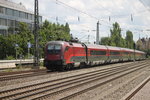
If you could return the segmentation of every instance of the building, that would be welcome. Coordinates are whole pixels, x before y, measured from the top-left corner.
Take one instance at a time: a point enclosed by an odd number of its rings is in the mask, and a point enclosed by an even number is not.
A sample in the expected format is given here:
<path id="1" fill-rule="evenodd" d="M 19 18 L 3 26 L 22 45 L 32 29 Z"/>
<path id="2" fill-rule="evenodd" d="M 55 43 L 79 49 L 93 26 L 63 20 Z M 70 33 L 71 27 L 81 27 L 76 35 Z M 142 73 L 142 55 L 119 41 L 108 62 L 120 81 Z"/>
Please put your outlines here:
<path id="1" fill-rule="evenodd" d="M 143 50 L 150 50 L 150 38 L 144 38 L 140 39 L 140 37 L 136 44 L 138 49 Z"/>
<path id="2" fill-rule="evenodd" d="M 29 11 L 25 8 L 26 7 L 22 5 L 22 3 L 17 4 L 11 1 L 7 0 L 0 0 L 0 33 L 1 35 L 14 34 L 17 32 L 18 24 L 19 22 L 23 22 L 27 23 L 29 27 L 32 31 L 33 28 L 34 20 L 34 13 L 30 11 Z M 39 16 L 39 23 L 42 24 L 42 16 Z"/>

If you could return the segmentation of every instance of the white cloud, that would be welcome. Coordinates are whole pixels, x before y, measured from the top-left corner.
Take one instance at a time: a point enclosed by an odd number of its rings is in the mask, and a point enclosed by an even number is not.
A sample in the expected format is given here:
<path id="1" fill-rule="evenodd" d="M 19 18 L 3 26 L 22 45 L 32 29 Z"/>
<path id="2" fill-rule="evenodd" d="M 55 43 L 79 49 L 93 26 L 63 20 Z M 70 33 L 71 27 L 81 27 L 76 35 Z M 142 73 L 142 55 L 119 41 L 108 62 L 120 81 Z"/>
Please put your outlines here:
<path id="1" fill-rule="evenodd" d="M 125 30 L 129 30 L 134 31 L 137 29 L 142 30 L 149 29 L 150 25 L 150 11 L 145 11 L 148 9 L 138 0 L 57 0 L 63 2 L 68 5 L 90 15 L 90 16 L 87 15 L 77 11 L 77 10 L 68 7 L 54 0 L 39 0 L 39 6 L 40 14 L 42 15 L 44 19 L 47 19 L 53 22 L 56 22 L 56 17 L 58 17 L 58 19 L 59 23 L 63 24 L 66 22 L 70 23 L 71 33 L 75 36 L 80 37 L 84 36 L 86 37 L 85 41 L 86 40 L 88 35 L 90 35 L 91 42 L 95 40 L 94 39 L 96 32 L 90 31 L 96 29 L 96 24 L 99 18 L 101 24 L 100 27 L 100 35 L 101 37 L 110 35 L 110 28 L 114 22 L 118 22 L 123 29 Z M 25 6 L 26 8 L 33 11 L 34 5 L 34 0 L 27 0 L 29 1 L 23 0 L 12 0 L 17 3 L 22 2 Z M 138 39 L 139 34 L 134 34 L 134 40 Z M 150 0 L 144 1 L 150 6 L 149 1 Z M 133 17 L 133 21 L 131 21 L 131 13 Z M 110 22 L 109 20 L 109 15 L 111 18 Z M 85 31 L 82 30 L 89 30 L 89 32 Z M 94 18 L 90 17 L 92 16 L 96 18 Z M 126 32 L 124 31 L 123 35 Z"/>
<path id="2" fill-rule="evenodd" d="M 69 5 L 70 5 L 70 6 L 75 8 L 84 10 L 85 8 L 85 7 L 84 3 L 80 0 L 68 0 L 70 1 L 66 3 Z M 64 1 L 65 1 L 66 0 L 64 0 Z"/>

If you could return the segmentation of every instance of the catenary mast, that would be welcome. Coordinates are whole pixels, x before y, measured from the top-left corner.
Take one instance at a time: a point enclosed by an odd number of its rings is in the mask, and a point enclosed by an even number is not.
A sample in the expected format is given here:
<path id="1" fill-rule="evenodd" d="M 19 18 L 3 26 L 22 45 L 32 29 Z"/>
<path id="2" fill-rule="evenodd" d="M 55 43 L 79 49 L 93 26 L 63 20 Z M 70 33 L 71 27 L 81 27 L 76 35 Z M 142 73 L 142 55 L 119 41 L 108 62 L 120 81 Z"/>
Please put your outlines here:
<path id="1" fill-rule="evenodd" d="M 35 0 L 34 13 L 34 43 L 35 41 L 34 46 L 34 65 L 37 69 L 39 65 L 39 11 L 38 4 L 38 0 Z"/>
<path id="2" fill-rule="evenodd" d="M 96 37 L 96 44 L 99 44 L 99 22 L 98 20 L 97 24 Z"/>

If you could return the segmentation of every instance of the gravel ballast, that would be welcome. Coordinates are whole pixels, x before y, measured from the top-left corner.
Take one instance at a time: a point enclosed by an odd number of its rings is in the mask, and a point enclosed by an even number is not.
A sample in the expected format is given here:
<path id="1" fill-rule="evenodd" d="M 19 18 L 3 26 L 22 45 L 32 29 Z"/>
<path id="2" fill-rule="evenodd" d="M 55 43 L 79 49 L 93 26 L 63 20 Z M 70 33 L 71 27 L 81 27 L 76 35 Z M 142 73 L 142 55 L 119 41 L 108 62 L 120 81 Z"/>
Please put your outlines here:
<path id="1" fill-rule="evenodd" d="M 80 100 L 119 100 L 125 95 L 129 92 L 139 84 L 146 78 L 149 76 L 150 76 L 150 70 L 149 66 L 147 67 L 146 67 L 131 73 L 120 78 L 112 81 L 112 82 L 107 83 L 97 88 L 91 90 L 85 93 L 79 95 L 71 99 L 75 100 L 79 99 Z M 121 66 L 123 65 L 136 63 L 140 64 L 141 62 L 142 61 L 139 61 L 135 62 L 121 63 L 108 65 L 96 67 L 83 69 L 75 70 L 64 72 L 58 72 L 50 73 L 52 72 L 45 74 L 47 75 L 35 76 L 26 78 L 18 79 L 7 81 L 1 82 L 0 85 L 0 91 L 2 91 L 12 89 L 17 87 L 21 87 L 30 85 L 38 83 L 40 83 L 52 80 L 63 78 L 76 75 L 85 73 L 102 69 L 105 69 L 110 68 L 116 66 Z M 85 88 L 89 86 L 90 86 L 90 84 L 86 86 L 85 87 Z M 67 95 L 67 92 L 66 93 Z"/>

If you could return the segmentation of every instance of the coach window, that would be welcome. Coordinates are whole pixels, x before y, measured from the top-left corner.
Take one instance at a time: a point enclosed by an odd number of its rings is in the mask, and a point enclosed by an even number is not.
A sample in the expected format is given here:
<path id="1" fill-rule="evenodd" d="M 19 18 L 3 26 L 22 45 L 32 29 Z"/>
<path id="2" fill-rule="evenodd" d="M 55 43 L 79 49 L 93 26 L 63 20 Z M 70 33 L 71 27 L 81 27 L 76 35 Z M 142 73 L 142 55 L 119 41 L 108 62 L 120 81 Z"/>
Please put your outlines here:
<path id="1" fill-rule="evenodd" d="M 110 51 L 110 55 L 120 55 L 120 52 L 118 51 Z"/>
<path id="2" fill-rule="evenodd" d="M 123 52 L 123 55 L 128 55 L 128 52 Z"/>
<path id="3" fill-rule="evenodd" d="M 90 53 L 92 55 L 106 55 L 106 51 L 101 51 L 91 50 Z"/>
<path id="4" fill-rule="evenodd" d="M 126 52 L 125 51 L 125 55 L 128 55 L 130 53 Z"/>

